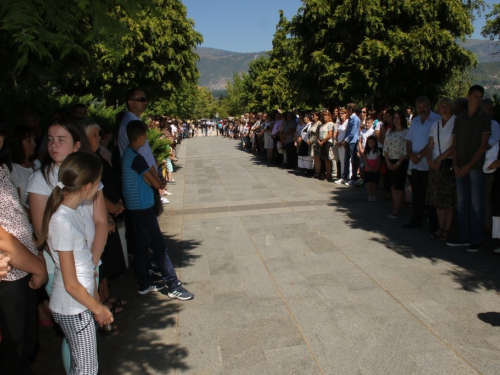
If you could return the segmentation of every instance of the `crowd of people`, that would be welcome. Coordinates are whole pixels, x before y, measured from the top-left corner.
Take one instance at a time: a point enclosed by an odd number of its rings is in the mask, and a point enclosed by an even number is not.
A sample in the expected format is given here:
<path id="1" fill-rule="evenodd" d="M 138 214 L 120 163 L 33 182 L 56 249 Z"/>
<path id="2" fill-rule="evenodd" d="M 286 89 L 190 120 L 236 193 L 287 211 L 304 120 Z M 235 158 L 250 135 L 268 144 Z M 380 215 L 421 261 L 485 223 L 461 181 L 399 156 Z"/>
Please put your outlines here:
<path id="1" fill-rule="evenodd" d="M 110 294 L 109 280 L 124 274 L 128 265 L 127 249 L 133 249 L 134 270 L 140 295 L 167 289 L 167 296 L 185 301 L 195 296 L 183 287 L 170 260 L 157 219 L 168 199 L 168 184 L 175 184 L 172 175 L 176 159 L 176 146 L 183 138 L 196 136 L 198 132 L 194 122 L 185 122 L 165 117 L 150 117 L 147 124 L 141 120 L 148 102 L 145 92 L 134 87 L 125 94 L 126 110 L 117 117 L 115 135 L 88 117 L 86 105 L 76 104 L 70 111 L 58 110 L 45 131 L 40 125 L 40 117 L 34 110 L 26 113 L 25 124 L 0 129 L 0 368 L 8 374 L 30 374 L 30 364 L 36 359 L 37 327 L 57 323 L 64 333 L 62 360 L 68 374 L 97 374 L 96 326 L 104 334 L 117 330 L 113 316 L 126 310 L 127 302 Z M 415 100 L 416 115 L 411 107 L 402 110 L 385 104 L 380 112 L 351 103 L 341 107 L 308 112 L 276 110 L 268 113 L 246 113 L 239 118 L 223 120 L 201 126 L 201 135 L 209 136 L 211 130 L 228 139 L 238 140 L 245 151 L 262 155 L 269 164 L 304 172 L 315 178 L 347 187 L 366 187 L 368 203 L 385 197 L 393 202 L 387 216 L 393 219 L 399 219 L 403 205 L 410 201 L 413 209 L 411 220 L 402 226 L 407 229 L 421 227 L 429 220 L 430 236 L 453 246 L 462 246 L 476 253 L 485 242 L 485 232 L 495 239 L 500 238 L 500 155 L 499 151 L 500 125 L 493 118 L 493 101 L 484 98 L 484 88 L 476 85 L 470 88 L 466 99 L 440 98 L 433 113 L 430 101 L 424 95 Z M 171 151 L 166 160 L 157 160 L 148 142 L 148 127 L 158 129 L 164 137 L 170 139 Z M 452 225 L 456 215 L 458 225 L 457 237 L 452 238 Z"/>
<path id="2" fill-rule="evenodd" d="M 367 107 L 358 108 L 354 102 L 341 107 L 309 112 L 275 110 L 269 113 L 246 113 L 239 118 L 219 121 L 224 138 L 239 140 L 244 150 L 262 155 L 271 164 L 290 169 L 301 170 L 316 178 L 340 185 L 361 187 L 366 186 L 368 202 L 377 201 L 382 194 L 393 203 L 387 217 L 399 219 L 403 204 L 410 203 L 413 210 L 410 221 L 401 226 L 406 229 L 422 227 L 425 220 L 429 222 L 430 236 L 445 242 L 450 246 L 465 246 L 469 252 L 478 252 L 485 240 L 485 233 L 500 239 L 500 208 L 498 196 L 500 181 L 498 143 L 500 139 L 500 125 L 493 118 L 493 100 L 484 97 L 484 88 L 475 84 L 470 88 L 467 98 L 452 99 L 443 97 L 436 104 L 434 113 L 428 97 L 415 98 L 416 115 L 411 107 L 402 110 L 385 103 L 379 112 Z M 458 224 L 458 236 L 452 239 L 452 224 L 456 213 Z M 494 251 L 500 253 L 500 248 Z"/>
<path id="3" fill-rule="evenodd" d="M 168 202 L 164 195 L 172 195 L 167 189 L 168 184 L 175 184 L 172 175 L 177 139 L 172 121 L 161 124 L 150 118 L 150 126 L 157 127 L 170 142 L 170 154 L 164 161 L 156 159 L 147 140 L 148 125 L 140 119 L 148 103 L 145 93 L 135 87 L 125 94 L 126 109 L 116 118 L 117 132 L 114 136 L 88 116 L 86 106 L 82 104 L 56 111 L 46 131 L 40 125 L 40 117 L 36 111 L 27 111 L 24 125 L 0 126 L 0 289 L 0 370 L 9 374 L 28 374 L 37 353 L 37 326 L 51 326 L 56 322 L 63 331 L 62 360 L 67 374 L 98 374 L 96 327 L 104 334 L 117 330 L 113 316 L 126 310 L 127 302 L 111 295 L 108 281 L 125 273 L 128 265 L 128 249 L 133 249 L 133 263 L 139 294 L 143 295 L 166 288 L 168 297 L 185 301 L 194 298 L 178 278 L 167 251 L 157 217 Z M 122 228 L 124 236 L 120 237 L 118 226 Z"/>

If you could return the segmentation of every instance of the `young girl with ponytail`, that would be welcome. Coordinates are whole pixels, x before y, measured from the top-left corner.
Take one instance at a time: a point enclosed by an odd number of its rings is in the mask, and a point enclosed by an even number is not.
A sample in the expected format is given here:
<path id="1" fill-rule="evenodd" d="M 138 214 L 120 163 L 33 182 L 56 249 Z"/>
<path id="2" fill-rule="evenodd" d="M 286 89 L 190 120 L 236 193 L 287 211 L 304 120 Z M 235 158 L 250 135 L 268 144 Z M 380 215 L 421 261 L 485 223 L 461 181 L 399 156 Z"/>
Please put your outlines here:
<path id="1" fill-rule="evenodd" d="M 60 326 L 69 345 L 71 354 L 70 374 L 98 374 L 96 337 L 94 318 L 100 326 L 113 323 L 113 316 L 107 307 L 100 302 L 95 281 L 95 269 L 90 246 L 85 229 L 85 220 L 79 207 L 84 200 L 92 200 L 97 191 L 102 170 L 102 165 L 95 155 L 83 152 L 69 154 L 60 166 L 57 183 L 49 198 L 43 215 L 42 228 L 38 241 L 39 249 L 47 244 L 55 264 L 54 278 L 49 306 L 55 320 Z"/>

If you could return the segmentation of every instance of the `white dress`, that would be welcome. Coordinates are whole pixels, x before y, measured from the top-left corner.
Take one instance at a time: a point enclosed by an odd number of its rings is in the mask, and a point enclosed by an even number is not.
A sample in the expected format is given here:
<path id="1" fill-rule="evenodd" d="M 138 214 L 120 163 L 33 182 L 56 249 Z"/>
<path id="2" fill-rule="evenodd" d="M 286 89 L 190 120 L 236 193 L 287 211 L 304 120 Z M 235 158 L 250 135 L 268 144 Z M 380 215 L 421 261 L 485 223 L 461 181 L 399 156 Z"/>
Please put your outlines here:
<path id="1" fill-rule="evenodd" d="M 308 169 L 312 169 L 314 168 L 314 164 L 313 157 L 311 156 L 298 156 L 298 167 L 301 168 Z M 312 125 L 312 123 L 308 123 L 301 131 L 301 136 L 304 141 L 308 141 L 308 134 L 309 130 Z"/>

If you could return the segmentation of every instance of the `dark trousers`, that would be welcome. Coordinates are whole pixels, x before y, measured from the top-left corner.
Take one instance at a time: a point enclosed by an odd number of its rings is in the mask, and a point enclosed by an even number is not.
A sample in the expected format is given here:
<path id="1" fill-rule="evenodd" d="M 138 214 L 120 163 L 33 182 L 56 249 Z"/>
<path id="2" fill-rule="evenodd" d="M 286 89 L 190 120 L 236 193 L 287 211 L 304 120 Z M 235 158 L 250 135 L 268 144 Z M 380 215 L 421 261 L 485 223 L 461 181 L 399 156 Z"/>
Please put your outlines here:
<path id="1" fill-rule="evenodd" d="M 296 168 L 298 164 L 298 159 L 296 147 L 293 141 L 292 142 L 286 143 L 285 146 L 285 152 L 286 150 L 288 168 Z"/>
<path id="2" fill-rule="evenodd" d="M 178 281 L 177 276 L 172 263 L 168 255 L 163 236 L 158 223 L 154 206 L 147 209 L 141 210 L 129 210 L 133 225 L 134 233 L 134 266 L 135 272 L 140 289 L 145 289 L 151 285 L 149 270 L 150 263 L 148 255 L 148 248 L 152 249 L 154 257 L 164 279 L 168 286 Z"/>
<path id="3" fill-rule="evenodd" d="M 345 149 L 344 172 L 343 179 L 347 180 L 349 173 L 350 164 L 352 164 L 352 174 L 351 178 L 353 181 L 357 181 L 357 172 L 359 163 L 359 159 L 357 155 L 357 149 L 358 143 L 350 143 Z"/>
<path id="4" fill-rule="evenodd" d="M 32 275 L 28 275 L 21 279 L 16 281 L 0 281 L 0 330 L 2 337 L 2 341 L 0 345 L 0 373 L 12 375 L 23 374 L 31 374 L 30 365 L 32 357 L 36 351 L 37 333 L 37 316 L 36 291 L 29 287 L 29 282 Z"/>
<path id="5" fill-rule="evenodd" d="M 428 181 L 428 171 L 420 171 L 412 168 L 411 173 L 412 199 L 413 209 L 412 222 L 419 224 L 421 224 L 423 220 L 425 207 L 425 201 L 427 189 Z"/>
<path id="6" fill-rule="evenodd" d="M 279 136 L 275 136 L 277 137 L 273 138 L 274 150 L 274 158 L 275 163 L 280 164 L 284 163 L 283 162 L 283 155 L 279 153 L 278 152 L 277 144 L 279 140 Z"/>

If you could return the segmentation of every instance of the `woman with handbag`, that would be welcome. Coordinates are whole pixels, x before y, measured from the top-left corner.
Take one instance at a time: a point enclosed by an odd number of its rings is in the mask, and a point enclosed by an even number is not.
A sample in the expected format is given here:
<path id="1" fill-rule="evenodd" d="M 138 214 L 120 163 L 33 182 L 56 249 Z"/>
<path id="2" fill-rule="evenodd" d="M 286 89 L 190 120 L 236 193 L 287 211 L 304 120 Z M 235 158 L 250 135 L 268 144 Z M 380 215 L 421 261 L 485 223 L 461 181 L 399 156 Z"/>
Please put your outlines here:
<path id="1" fill-rule="evenodd" d="M 456 191 L 455 179 L 452 162 L 452 133 L 456 116 L 454 114 L 454 100 L 444 97 L 439 100 L 437 104 L 438 113 L 443 117 L 438 121 L 432 124 L 427 149 L 427 159 L 429 167 L 429 174 L 426 201 L 427 205 L 436 209 L 439 225 L 439 229 L 430 236 L 446 242 L 450 237 L 450 232 L 457 199 Z"/>
<path id="2" fill-rule="evenodd" d="M 298 148 L 298 167 L 304 169 L 308 171 L 313 170 L 314 166 L 313 162 L 313 158 L 310 154 L 310 147 L 307 142 L 309 138 L 309 131 L 312 126 L 311 116 L 312 115 L 308 114 L 304 116 L 304 120 L 305 126 L 301 130 L 299 137 L 297 138 Z"/>

